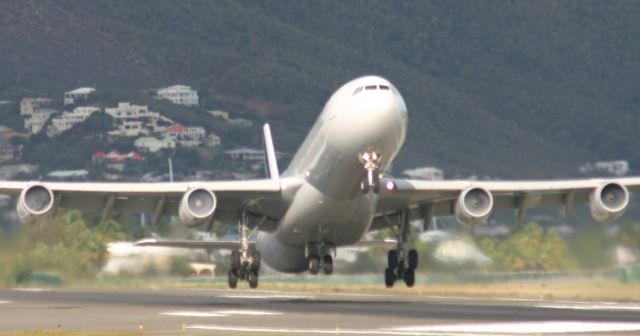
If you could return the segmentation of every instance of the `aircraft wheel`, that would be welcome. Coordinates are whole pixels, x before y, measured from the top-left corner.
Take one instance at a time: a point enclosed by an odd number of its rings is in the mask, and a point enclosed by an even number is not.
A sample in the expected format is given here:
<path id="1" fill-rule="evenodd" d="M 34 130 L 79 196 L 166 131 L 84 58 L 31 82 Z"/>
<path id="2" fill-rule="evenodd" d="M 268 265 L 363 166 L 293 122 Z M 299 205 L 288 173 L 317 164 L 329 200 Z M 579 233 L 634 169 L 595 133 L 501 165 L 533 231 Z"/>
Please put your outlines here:
<path id="1" fill-rule="evenodd" d="M 395 275 L 392 268 L 387 268 L 385 271 L 385 284 L 387 288 L 389 288 L 393 287 L 395 280 Z"/>
<path id="2" fill-rule="evenodd" d="M 398 251 L 396 250 L 389 250 L 388 253 L 388 268 L 393 270 L 396 269 L 396 268 L 398 264 Z"/>
<path id="3" fill-rule="evenodd" d="M 369 192 L 369 190 L 370 186 L 366 170 L 361 180 L 360 186 L 361 190 L 361 192 L 365 194 Z"/>
<path id="4" fill-rule="evenodd" d="M 409 268 L 405 271 L 404 276 L 404 281 L 407 287 L 413 287 L 415 283 L 415 271 L 413 268 Z"/>
<path id="5" fill-rule="evenodd" d="M 261 264 L 261 255 L 260 251 L 256 250 L 254 250 L 252 255 L 253 261 L 251 266 L 251 270 L 257 273 L 259 271 Z"/>
<path id="6" fill-rule="evenodd" d="M 241 256 L 239 251 L 235 250 L 234 249 L 231 253 L 231 270 L 234 270 L 232 271 L 237 272 L 241 267 Z"/>
<path id="7" fill-rule="evenodd" d="M 374 187 L 372 188 L 374 193 L 379 193 L 380 189 L 380 179 L 379 174 L 376 169 L 375 171 L 371 172 L 372 176 L 371 177 L 371 185 Z"/>
<path id="8" fill-rule="evenodd" d="M 310 256 L 308 259 L 308 268 L 311 274 L 314 275 L 318 274 L 320 266 L 319 259 L 317 256 Z"/>
<path id="9" fill-rule="evenodd" d="M 323 259 L 324 267 L 323 266 L 324 274 L 327 275 L 331 275 L 333 271 L 333 258 L 329 255 L 325 255 Z"/>
<path id="10" fill-rule="evenodd" d="M 229 288 L 235 289 L 237 286 L 238 281 L 238 277 L 234 271 L 230 269 L 228 272 L 228 284 Z"/>
<path id="11" fill-rule="evenodd" d="M 416 270 L 418 266 L 418 254 L 416 250 L 414 249 L 409 250 L 408 259 L 409 268 Z"/>
<path id="12" fill-rule="evenodd" d="M 248 274 L 248 280 L 250 288 L 254 289 L 258 287 L 258 273 L 253 271 L 252 271 Z"/>

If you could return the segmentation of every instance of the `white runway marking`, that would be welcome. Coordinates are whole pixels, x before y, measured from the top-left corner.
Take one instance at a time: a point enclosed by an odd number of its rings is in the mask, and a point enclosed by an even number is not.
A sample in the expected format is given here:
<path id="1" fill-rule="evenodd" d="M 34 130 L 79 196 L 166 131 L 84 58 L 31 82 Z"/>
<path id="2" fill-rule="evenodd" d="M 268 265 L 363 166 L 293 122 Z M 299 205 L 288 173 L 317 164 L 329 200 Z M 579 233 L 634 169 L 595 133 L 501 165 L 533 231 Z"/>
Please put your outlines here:
<path id="1" fill-rule="evenodd" d="M 51 289 L 43 288 L 13 288 L 14 291 L 29 292 L 42 292 L 51 291 Z"/>
<path id="2" fill-rule="evenodd" d="M 413 335 L 417 336 L 440 335 L 451 333 L 476 336 L 483 335 L 510 334 L 529 334 L 582 333 L 615 332 L 640 331 L 640 323 L 612 322 L 550 321 L 543 322 L 519 322 L 472 324 L 454 324 L 400 327 L 379 329 L 370 329 L 310 328 L 290 328 L 256 327 L 213 325 L 189 325 L 186 329 L 194 329 L 216 331 L 253 333 L 311 334 L 375 335 Z"/>
<path id="3" fill-rule="evenodd" d="M 269 316 L 282 315 L 281 312 L 270 311 L 248 310 L 221 310 L 219 311 L 178 311 L 164 312 L 159 314 L 162 315 L 168 316 L 189 317 L 225 317 L 241 315 L 254 316 Z"/>
<path id="4" fill-rule="evenodd" d="M 296 295 L 276 294 L 270 295 L 221 295 L 220 297 L 224 298 L 243 299 L 311 299 L 315 298 L 314 296 L 304 295 Z"/>
<path id="5" fill-rule="evenodd" d="M 586 310 L 640 310 L 640 305 L 635 305 L 613 304 L 596 304 L 592 303 L 570 304 L 557 304 L 554 303 L 550 304 L 538 305 L 535 307 L 546 308 L 563 309 Z"/>
<path id="6" fill-rule="evenodd" d="M 11 301 L 1 300 L 0 299 L 0 304 L 6 304 L 13 303 Z"/>
<path id="7" fill-rule="evenodd" d="M 408 332 L 438 332 L 443 333 L 447 332 L 456 333 L 500 333 L 523 334 L 558 333 L 587 333 L 606 332 L 629 331 L 640 331 L 640 323 L 624 322 L 594 322 L 572 321 L 543 321 L 539 322 L 517 322 L 495 323 L 429 325 L 421 326 L 399 327 L 388 329 L 389 330 Z"/>
<path id="8" fill-rule="evenodd" d="M 305 292 L 287 291 L 265 290 L 232 290 L 232 292 L 238 293 L 242 293 L 264 295 L 272 294 L 281 295 L 287 295 L 300 296 L 309 295 Z M 361 293 L 340 293 L 328 292 L 326 293 L 319 293 L 334 296 L 342 296 L 365 297 L 392 297 L 397 296 L 392 294 L 383 294 Z M 189 290 L 202 291 L 231 292 L 231 290 L 225 289 L 218 289 L 196 288 L 189 288 Z"/>

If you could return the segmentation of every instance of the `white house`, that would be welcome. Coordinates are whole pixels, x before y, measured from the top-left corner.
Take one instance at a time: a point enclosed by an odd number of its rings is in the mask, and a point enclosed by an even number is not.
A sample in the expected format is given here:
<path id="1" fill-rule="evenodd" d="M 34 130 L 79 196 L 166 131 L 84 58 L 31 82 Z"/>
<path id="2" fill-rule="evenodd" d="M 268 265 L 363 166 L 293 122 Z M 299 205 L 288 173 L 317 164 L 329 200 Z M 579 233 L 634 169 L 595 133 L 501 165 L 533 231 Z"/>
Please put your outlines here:
<path id="1" fill-rule="evenodd" d="M 418 168 L 411 169 L 403 171 L 403 174 L 409 177 L 414 179 L 429 180 L 434 180 L 436 181 L 443 180 L 444 175 L 442 170 L 435 167 L 420 167 Z"/>
<path id="2" fill-rule="evenodd" d="M 149 111 L 148 106 L 133 105 L 128 102 L 120 102 L 117 107 L 113 108 L 105 108 L 105 113 L 109 115 L 115 119 L 135 119 L 144 118 L 159 119 L 159 113 Z"/>
<path id="3" fill-rule="evenodd" d="M 198 96 L 197 91 L 193 90 L 188 86 L 182 85 L 176 85 L 161 89 L 157 91 L 157 95 L 159 99 L 166 99 L 171 101 L 175 104 L 191 106 L 194 105 L 198 105 Z"/>
<path id="4" fill-rule="evenodd" d="M 109 134 L 123 136 L 135 136 L 146 135 L 157 128 L 160 117 L 159 113 L 149 111 L 148 106 L 133 105 L 127 102 L 120 102 L 116 108 L 105 108 L 105 113 L 112 117 L 116 126 L 116 130 L 111 131 Z"/>
<path id="5" fill-rule="evenodd" d="M 158 139 L 153 137 L 142 137 L 134 140 L 134 146 L 142 151 L 151 152 L 157 152 L 163 149 L 171 149 L 176 147 L 176 140 L 169 138 Z"/>
<path id="6" fill-rule="evenodd" d="M 223 153 L 229 158 L 233 160 L 249 161 L 254 162 L 260 162 L 264 161 L 265 157 L 264 151 L 244 147 L 240 148 L 226 151 Z"/>
<path id="7" fill-rule="evenodd" d="M 39 133 L 42 129 L 52 114 L 57 113 L 57 111 L 52 109 L 35 109 L 31 116 L 24 121 L 25 128 L 29 133 L 34 134 Z"/>
<path id="8" fill-rule="evenodd" d="M 221 144 L 221 138 L 216 134 L 212 133 L 208 135 L 205 141 L 205 146 L 209 147 L 213 147 L 220 146 Z"/>
<path id="9" fill-rule="evenodd" d="M 168 127 L 163 131 L 166 137 L 172 138 L 176 140 L 179 144 L 184 146 L 191 147 L 199 146 L 206 135 L 206 130 L 202 127 L 186 127 L 180 124 L 176 124 Z"/>
<path id="10" fill-rule="evenodd" d="M 52 100 L 51 98 L 34 98 L 28 97 L 20 100 L 20 116 L 28 116 L 32 115 L 35 110 L 46 105 L 50 104 Z"/>
<path id="11" fill-rule="evenodd" d="M 87 99 L 91 93 L 95 92 L 95 88 L 86 87 L 82 87 L 84 88 L 80 88 L 67 92 L 65 92 L 64 97 L 64 105 L 69 105 L 77 103 L 79 101 Z"/>
<path id="12" fill-rule="evenodd" d="M 618 160 L 614 161 L 599 161 L 591 163 L 587 163 L 580 167 L 580 173 L 604 173 L 616 176 L 622 176 L 626 175 L 630 172 L 630 168 L 629 163 L 625 160 Z"/>
<path id="13" fill-rule="evenodd" d="M 52 119 L 52 124 L 49 128 L 47 133 L 49 136 L 53 136 L 59 134 L 68 130 L 87 119 L 90 115 L 101 110 L 97 107 L 89 106 L 85 106 L 83 107 L 77 107 L 71 112 L 65 112 L 60 116 L 56 117 Z"/>

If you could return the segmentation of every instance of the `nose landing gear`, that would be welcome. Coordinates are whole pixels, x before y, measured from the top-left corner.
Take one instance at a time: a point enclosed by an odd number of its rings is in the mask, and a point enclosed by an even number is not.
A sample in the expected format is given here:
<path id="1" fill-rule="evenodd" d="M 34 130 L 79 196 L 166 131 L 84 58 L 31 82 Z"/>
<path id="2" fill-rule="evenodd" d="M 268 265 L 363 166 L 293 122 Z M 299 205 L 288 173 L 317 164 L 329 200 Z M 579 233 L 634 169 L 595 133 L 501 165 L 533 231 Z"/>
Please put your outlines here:
<path id="1" fill-rule="evenodd" d="M 380 178 L 379 165 L 381 156 L 378 152 L 374 151 L 363 151 L 359 157 L 360 162 L 363 164 L 364 170 L 360 185 L 362 193 L 368 193 L 371 189 L 374 193 L 378 193 L 380 189 Z"/>

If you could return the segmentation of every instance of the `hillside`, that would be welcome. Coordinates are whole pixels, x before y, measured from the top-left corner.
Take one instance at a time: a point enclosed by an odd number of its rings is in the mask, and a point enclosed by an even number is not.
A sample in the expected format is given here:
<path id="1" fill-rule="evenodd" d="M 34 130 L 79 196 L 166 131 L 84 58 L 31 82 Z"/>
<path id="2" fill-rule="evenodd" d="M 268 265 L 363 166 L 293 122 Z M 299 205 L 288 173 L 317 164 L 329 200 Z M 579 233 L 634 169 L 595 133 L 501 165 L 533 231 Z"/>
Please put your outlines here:
<path id="1" fill-rule="evenodd" d="M 640 5 L 634 2 L 456 2 L 286 1 L 188 1 L 13 1 L 0 3 L 0 99 L 16 100 L 25 95 L 58 95 L 77 86 L 95 85 L 98 89 L 139 91 L 179 83 L 198 88 L 204 108 L 224 108 L 249 119 L 272 122 L 278 147 L 293 153 L 333 90 L 350 79 L 365 74 L 379 74 L 393 81 L 403 94 L 410 110 L 410 129 L 406 147 L 397 160 L 396 170 L 419 165 L 433 165 L 444 168 L 449 177 L 460 173 L 506 177 L 555 177 L 575 175 L 580 162 L 610 159 L 629 159 L 632 168 L 640 166 L 640 138 L 635 134 L 640 125 L 640 43 Z"/>

